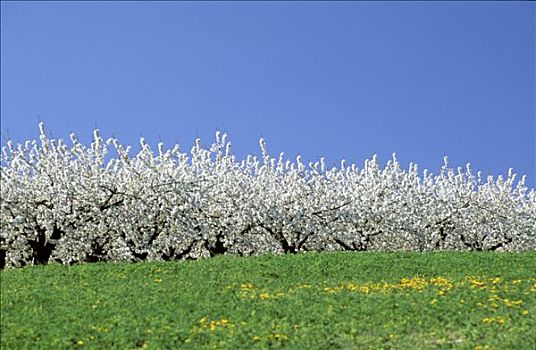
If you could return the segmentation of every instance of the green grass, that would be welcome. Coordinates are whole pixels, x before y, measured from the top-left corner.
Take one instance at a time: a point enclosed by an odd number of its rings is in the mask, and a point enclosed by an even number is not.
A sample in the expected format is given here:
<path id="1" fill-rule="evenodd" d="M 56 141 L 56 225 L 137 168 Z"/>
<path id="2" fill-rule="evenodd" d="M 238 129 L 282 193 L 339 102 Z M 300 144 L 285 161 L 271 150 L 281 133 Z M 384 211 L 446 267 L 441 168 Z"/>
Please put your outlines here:
<path id="1" fill-rule="evenodd" d="M 225 256 L 195 261 L 130 264 L 101 263 L 72 266 L 36 266 L 1 272 L 1 349 L 202 349 L 206 348 L 247 349 L 283 348 L 300 349 L 536 349 L 536 252 L 518 253 L 494 253 L 458 252 L 421 254 L 400 252 L 396 253 L 317 253 L 249 258 Z"/>

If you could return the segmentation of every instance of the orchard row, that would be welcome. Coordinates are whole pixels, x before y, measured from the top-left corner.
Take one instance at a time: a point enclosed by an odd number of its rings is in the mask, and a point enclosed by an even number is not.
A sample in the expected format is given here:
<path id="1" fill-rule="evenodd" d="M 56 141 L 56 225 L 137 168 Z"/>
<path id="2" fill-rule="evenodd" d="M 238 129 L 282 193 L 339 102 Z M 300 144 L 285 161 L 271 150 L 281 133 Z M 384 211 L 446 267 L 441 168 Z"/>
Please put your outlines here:
<path id="1" fill-rule="evenodd" d="M 252 255 L 266 253 L 295 253 L 305 251 L 480 250 L 519 251 L 536 249 L 536 191 L 527 189 L 524 177 L 518 180 L 512 171 L 504 178 L 482 178 L 481 173 L 473 174 L 469 164 L 463 169 L 450 169 L 446 158 L 440 173 L 419 172 L 417 165 L 411 163 L 408 169 L 402 169 L 395 156 L 382 169 L 376 156 L 366 161 L 363 168 L 343 163 L 338 167 L 328 169 L 323 158 L 305 165 L 299 156 L 292 162 L 282 154 L 275 158 L 269 154 L 264 139 L 259 140 L 263 157 L 248 156 L 245 160 L 236 160 L 226 135 L 217 134 L 215 142 L 206 150 L 197 139 L 189 153 L 183 152 L 178 145 L 166 151 L 160 143 L 155 153 L 142 137 L 140 152 L 135 156 L 114 138 L 104 141 L 96 129 L 91 146 L 85 147 L 72 133 L 70 144 L 47 137 L 41 122 L 39 139 L 15 145 L 10 141 L 2 148 L 0 235 L 0 266 L 10 267 L 57 262 L 68 264 L 80 262 L 192 259 L 220 254 Z M 117 155 L 110 160 L 108 154 L 113 148 Z"/>

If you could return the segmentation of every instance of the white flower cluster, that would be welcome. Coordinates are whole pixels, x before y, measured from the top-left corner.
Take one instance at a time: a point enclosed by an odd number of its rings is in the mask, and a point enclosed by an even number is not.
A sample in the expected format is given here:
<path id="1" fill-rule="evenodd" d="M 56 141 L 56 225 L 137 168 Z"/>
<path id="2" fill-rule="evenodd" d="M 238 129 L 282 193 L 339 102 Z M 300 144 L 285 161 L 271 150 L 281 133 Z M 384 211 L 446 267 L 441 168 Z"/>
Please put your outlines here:
<path id="1" fill-rule="evenodd" d="M 142 137 L 140 153 L 133 157 L 115 138 L 104 141 L 96 129 L 89 149 L 80 143 L 75 134 L 71 134 L 72 146 L 48 137 L 41 122 L 40 141 L 32 140 L 15 146 L 10 140 L 2 150 L 1 166 L 0 265 L 13 267 L 57 261 L 66 264 L 81 262 L 192 259 L 220 254 L 251 255 L 265 253 L 294 253 L 303 251 L 368 250 L 408 250 L 421 251 L 444 250 L 482 250 L 519 251 L 536 249 L 536 191 L 526 188 L 524 176 L 519 182 L 511 171 L 506 179 L 489 177 L 484 181 L 480 174 L 473 175 L 469 165 L 464 169 L 450 169 L 446 159 L 439 175 L 435 176 L 425 170 L 421 178 L 416 164 L 403 171 L 394 156 L 382 170 L 376 157 L 366 161 L 363 169 L 341 163 L 340 167 L 327 169 L 324 159 L 305 165 L 298 155 L 296 161 L 270 157 L 264 139 L 260 140 L 262 159 L 252 156 L 238 162 L 232 154 L 227 136 L 216 132 L 216 140 L 209 149 L 203 149 L 198 138 L 188 156 L 177 145 L 171 150 L 165 150 L 160 142 L 156 155 Z M 104 161 L 112 144 L 117 152 L 117 158 Z"/>

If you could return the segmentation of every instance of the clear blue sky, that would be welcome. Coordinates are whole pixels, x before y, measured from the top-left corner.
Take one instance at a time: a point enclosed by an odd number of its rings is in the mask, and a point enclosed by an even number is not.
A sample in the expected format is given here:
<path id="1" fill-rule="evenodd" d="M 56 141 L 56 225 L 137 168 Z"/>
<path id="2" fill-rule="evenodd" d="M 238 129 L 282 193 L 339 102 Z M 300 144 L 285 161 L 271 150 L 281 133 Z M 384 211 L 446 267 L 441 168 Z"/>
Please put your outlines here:
<path id="1" fill-rule="evenodd" d="M 462 166 L 468 161 L 485 174 L 505 174 L 510 166 L 528 177 L 530 186 L 534 188 L 536 151 L 535 54 L 535 2 L 296 2 L 233 2 L 1 2 L 1 115 L 2 145 L 8 132 L 15 142 L 38 137 L 37 114 L 55 137 L 67 138 L 73 130 L 87 143 L 96 125 L 105 137 L 116 136 L 124 144 L 137 144 L 142 134 L 153 147 L 160 139 L 168 148 L 177 142 L 188 151 L 197 134 L 207 146 L 218 129 L 228 133 L 238 157 L 260 152 L 257 139 L 263 134 L 274 157 L 283 150 L 290 158 L 302 153 L 304 160 L 314 160 L 323 155 L 332 165 L 344 158 L 359 165 L 376 152 L 384 163 L 395 152 L 405 168 L 412 161 L 437 173 L 446 153 L 454 166 Z"/>

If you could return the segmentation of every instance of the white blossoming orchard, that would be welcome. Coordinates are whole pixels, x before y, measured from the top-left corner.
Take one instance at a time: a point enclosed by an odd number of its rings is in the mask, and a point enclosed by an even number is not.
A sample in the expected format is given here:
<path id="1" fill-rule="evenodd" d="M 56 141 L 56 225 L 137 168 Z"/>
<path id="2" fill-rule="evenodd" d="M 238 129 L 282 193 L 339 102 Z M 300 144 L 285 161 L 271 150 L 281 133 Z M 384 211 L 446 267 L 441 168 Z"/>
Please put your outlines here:
<path id="1" fill-rule="evenodd" d="M 0 264 L 2 268 L 54 262 L 69 264 L 80 262 L 192 259 L 223 254 L 250 255 L 266 253 L 295 253 L 304 251 L 479 250 L 519 251 L 536 249 L 536 191 L 527 189 L 524 176 L 516 183 L 516 176 L 511 170 L 506 178 L 482 178 L 480 173 L 474 175 L 469 164 L 463 169 L 451 169 L 446 158 L 440 174 L 435 176 L 425 170 L 421 178 L 417 165 L 411 163 L 408 170 L 402 170 L 395 155 L 382 170 L 376 156 L 366 161 L 363 169 L 342 162 L 339 168 L 327 169 L 323 158 L 306 166 L 298 155 L 295 162 L 285 159 L 283 153 L 277 158 L 270 157 L 264 138 L 259 140 L 263 159 L 251 155 L 239 162 L 231 152 L 231 144 L 225 134 L 216 133 L 216 142 L 205 150 L 197 138 L 189 155 L 181 151 L 178 145 L 167 151 L 160 142 L 156 156 L 142 137 L 140 153 L 133 157 L 129 156 L 130 147 L 124 147 L 115 139 L 103 140 L 96 129 L 89 149 L 80 143 L 74 133 L 70 135 L 71 147 L 62 140 L 49 139 L 40 123 L 40 142 L 31 140 L 15 146 L 10 140 L 2 149 L 1 167 Z M 118 157 L 104 161 L 112 145 Z"/>

